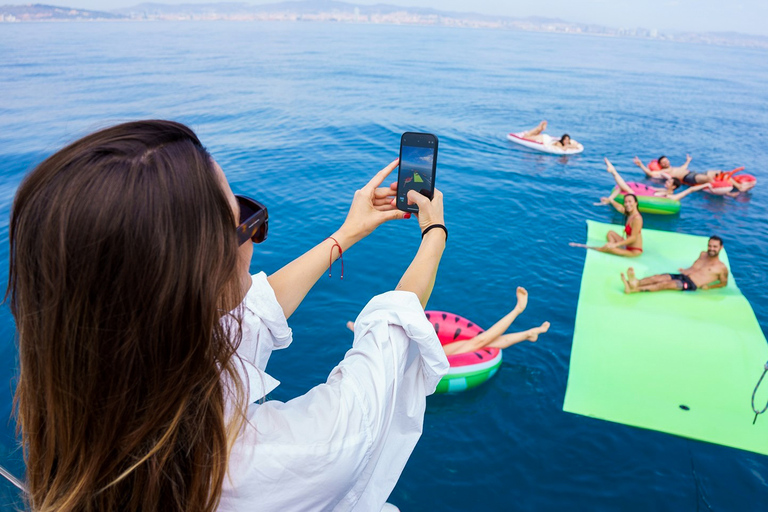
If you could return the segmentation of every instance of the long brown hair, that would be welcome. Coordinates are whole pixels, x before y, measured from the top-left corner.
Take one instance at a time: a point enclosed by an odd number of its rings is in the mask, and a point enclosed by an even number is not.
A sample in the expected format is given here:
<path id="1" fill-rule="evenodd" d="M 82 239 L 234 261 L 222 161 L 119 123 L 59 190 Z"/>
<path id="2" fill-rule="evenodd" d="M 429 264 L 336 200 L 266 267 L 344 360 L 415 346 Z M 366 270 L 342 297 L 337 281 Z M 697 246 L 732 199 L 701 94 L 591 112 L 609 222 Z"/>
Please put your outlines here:
<path id="1" fill-rule="evenodd" d="M 240 407 L 244 395 L 235 368 L 240 322 L 221 322 L 222 314 L 237 296 L 235 220 L 210 156 L 190 128 L 170 121 L 141 121 L 118 125 L 86 136 L 46 159 L 24 179 L 15 197 L 10 224 L 10 270 L 7 294 L 17 326 L 20 362 L 15 407 L 26 458 L 30 508 L 37 511 L 112 511 L 116 510 L 213 511 L 219 502 L 232 437 L 225 414 L 225 396 L 232 397 L 227 381 L 234 383 L 235 402 Z"/>

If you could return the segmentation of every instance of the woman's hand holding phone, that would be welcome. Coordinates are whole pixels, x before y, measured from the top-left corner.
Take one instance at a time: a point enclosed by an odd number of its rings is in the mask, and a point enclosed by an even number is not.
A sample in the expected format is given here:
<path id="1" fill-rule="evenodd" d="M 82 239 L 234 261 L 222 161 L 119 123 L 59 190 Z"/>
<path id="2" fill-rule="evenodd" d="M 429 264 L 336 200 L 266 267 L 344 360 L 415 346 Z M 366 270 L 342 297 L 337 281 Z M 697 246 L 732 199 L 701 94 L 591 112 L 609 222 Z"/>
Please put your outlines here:
<path id="1" fill-rule="evenodd" d="M 417 205 L 420 211 L 415 214 L 418 219 L 420 228 L 422 232 L 431 225 L 436 224 L 444 224 L 443 199 L 443 195 L 439 190 L 435 188 L 432 200 L 414 190 L 410 190 L 407 195 L 408 203 Z"/>
<path id="2" fill-rule="evenodd" d="M 378 173 L 363 187 L 355 192 L 354 197 L 345 221 L 338 232 L 340 236 L 348 240 L 351 245 L 366 237 L 379 226 L 385 222 L 396 219 L 406 218 L 406 213 L 397 209 L 394 204 L 392 187 L 379 187 L 386 178 L 399 164 L 399 159 L 396 159 Z"/>

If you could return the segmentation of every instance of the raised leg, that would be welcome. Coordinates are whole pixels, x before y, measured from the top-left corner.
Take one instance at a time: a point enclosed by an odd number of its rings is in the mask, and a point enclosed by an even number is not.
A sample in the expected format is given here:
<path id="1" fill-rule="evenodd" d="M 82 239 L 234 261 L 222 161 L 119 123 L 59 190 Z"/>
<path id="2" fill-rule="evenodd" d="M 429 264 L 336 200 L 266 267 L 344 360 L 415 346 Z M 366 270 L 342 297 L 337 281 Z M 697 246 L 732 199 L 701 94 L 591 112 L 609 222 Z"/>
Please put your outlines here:
<path id="1" fill-rule="evenodd" d="M 534 128 L 525 132 L 523 136 L 525 138 L 531 138 L 539 135 L 545 130 L 547 125 L 547 120 L 542 121 Z"/>
<path id="2" fill-rule="evenodd" d="M 629 187 L 625 181 L 619 174 L 611 162 L 605 157 L 605 162 L 607 167 L 607 171 L 613 176 L 620 190 L 626 193 L 633 193 L 632 189 Z M 615 193 L 618 195 L 618 192 Z"/>
<path id="3" fill-rule="evenodd" d="M 490 328 L 477 336 L 471 339 L 459 341 L 444 345 L 444 349 L 447 355 L 469 352 L 488 346 L 503 334 L 517 317 L 521 313 L 526 309 L 528 300 L 528 292 L 522 287 L 518 287 L 516 291 L 517 301 L 515 308 L 497 322 Z"/>
<path id="4" fill-rule="evenodd" d="M 487 346 L 497 348 L 503 349 L 523 341 L 528 341 L 535 342 L 540 334 L 547 332 L 550 326 L 550 322 L 547 321 L 541 324 L 541 326 L 524 331 L 516 333 L 505 334 L 505 335 L 499 337 Z"/>

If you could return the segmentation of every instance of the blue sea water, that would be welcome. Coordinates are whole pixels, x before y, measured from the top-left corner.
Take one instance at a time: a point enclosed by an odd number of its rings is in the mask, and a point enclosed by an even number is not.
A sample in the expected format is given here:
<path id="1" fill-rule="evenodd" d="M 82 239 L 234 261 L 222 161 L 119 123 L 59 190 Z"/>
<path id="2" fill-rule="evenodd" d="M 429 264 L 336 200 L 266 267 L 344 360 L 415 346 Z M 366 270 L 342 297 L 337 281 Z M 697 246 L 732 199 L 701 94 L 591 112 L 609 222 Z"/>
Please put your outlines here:
<path id="1" fill-rule="evenodd" d="M 528 328 L 549 319 L 553 328 L 535 344 L 521 344 L 505 351 L 503 367 L 490 383 L 460 395 L 430 397 L 423 435 L 390 499 L 404 511 L 433 510 L 760 510 L 768 499 L 768 457 L 562 412 L 584 252 L 567 246 L 585 238 L 585 219 L 620 222 L 619 215 L 591 204 L 612 187 L 601 159 L 607 155 L 628 178 L 642 179 L 631 157 L 653 158 L 665 153 L 677 165 L 690 152 L 695 170 L 745 167 L 762 182 L 751 194 L 737 199 L 698 195 L 685 199 L 681 216 L 644 218 L 647 228 L 703 235 L 717 233 L 725 237 L 733 275 L 755 311 L 763 331 L 768 333 L 768 222 L 766 137 L 768 133 L 767 51 L 639 40 L 430 27 L 297 23 L 129 23 L 0 24 L 0 281 L 7 279 L 9 209 L 16 188 L 27 171 L 61 146 L 99 127 L 139 118 L 171 118 L 191 125 L 223 167 L 235 191 L 257 197 L 270 207 L 270 239 L 257 249 L 251 270 L 272 272 L 331 233 L 342 221 L 354 190 L 396 156 L 402 131 L 429 131 L 441 138 L 436 185 L 444 192 L 450 237 L 429 308 L 453 311 L 487 327 L 514 306 L 516 285 L 529 289 L 530 305 L 513 327 Z M 387 224 L 344 255 L 344 280 L 323 277 L 290 321 L 295 339 L 292 348 L 274 354 L 268 370 L 283 383 L 271 397 L 287 401 L 323 381 L 353 340 L 345 326 L 373 295 L 393 288 L 416 250 L 419 235 L 415 220 Z M 10 409 L 17 361 L 12 317 L 5 306 L 0 317 L 0 417 L 9 419 L 0 430 L 0 459 L 18 475 L 24 473 Z M 553 134 L 568 132 L 587 147 L 583 154 L 566 159 L 524 151 L 505 140 L 505 134 L 535 125 L 546 118 Z M 18 495 L 10 485 L 0 480 L 0 505 L 18 506 Z M 754 361 L 756 380 L 765 361 Z M 623 330 L 606 319 L 606 329 Z"/>

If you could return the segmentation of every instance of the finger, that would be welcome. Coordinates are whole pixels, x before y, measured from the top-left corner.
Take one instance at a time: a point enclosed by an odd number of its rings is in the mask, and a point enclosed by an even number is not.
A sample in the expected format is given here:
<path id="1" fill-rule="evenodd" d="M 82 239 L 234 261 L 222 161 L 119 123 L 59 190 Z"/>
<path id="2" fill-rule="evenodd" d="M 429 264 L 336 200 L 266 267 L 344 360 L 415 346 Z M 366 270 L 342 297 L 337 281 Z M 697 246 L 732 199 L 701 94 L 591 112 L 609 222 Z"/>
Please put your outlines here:
<path id="1" fill-rule="evenodd" d="M 385 205 L 374 205 L 374 209 L 384 212 L 396 210 L 395 206 L 393 205 L 387 204 Z"/>
<path id="2" fill-rule="evenodd" d="M 427 197 L 414 190 L 409 190 L 407 194 L 408 204 L 416 204 L 420 207 L 423 205 L 427 204 L 431 201 Z"/>
<path id="3" fill-rule="evenodd" d="M 365 187 L 375 188 L 379 187 L 386 177 L 398 166 L 399 162 L 399 158 L 393 161 L 388 165 L 376 174 L 368 183 Z"/>
<path id="4" fill-rule="evenodd" d="M 390 184 L 389 188 L 393 190 L 391 191 L 396 191 L 397 189 L 397 182 L 394 182 Z"/>
<path id="5" fill-rule="evenodd" d="M 381 215 L 382 222 L 385 222 L 393 220 L 406 218 L 406 212 L 399 210 L 394 210 L 386 212 L 381 212 L 380 217 Z"/>
<path id="6" fill-rule="evenodd" d="M 389 196 L 384 198 L 379 199 L 375 199 L 373 202 L 374 205 L 376 205 L 395 204 L 392 202 L 396 200 L 393 196 Z"/>
<path id="7" fill-rule="evenodd" d="M 397 192 L 388 187 L 380 187 L 375 189 L 374 193 L 374 197 L 378 199 L 380 198 L 393 197 Z"/>

